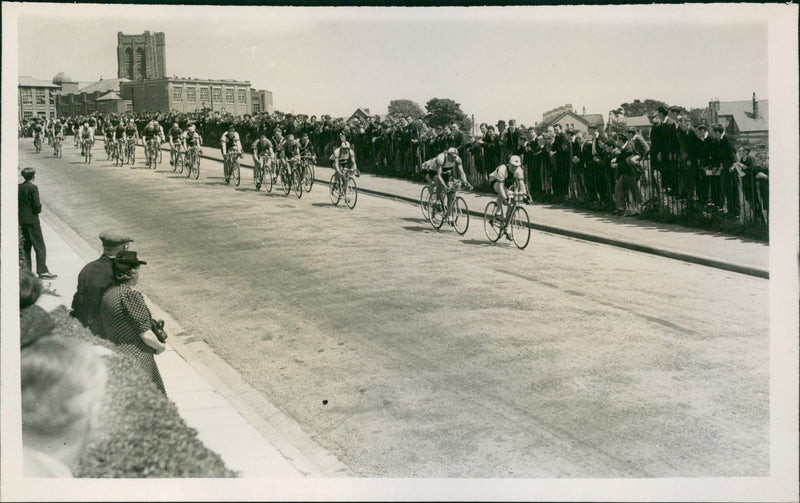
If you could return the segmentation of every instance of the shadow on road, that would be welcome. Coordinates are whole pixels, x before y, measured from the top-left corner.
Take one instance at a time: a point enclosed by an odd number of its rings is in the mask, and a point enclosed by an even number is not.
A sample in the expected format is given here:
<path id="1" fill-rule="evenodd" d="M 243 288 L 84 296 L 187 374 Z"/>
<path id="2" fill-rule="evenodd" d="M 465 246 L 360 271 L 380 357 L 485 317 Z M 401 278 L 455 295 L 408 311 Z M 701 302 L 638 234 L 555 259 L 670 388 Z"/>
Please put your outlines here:
<path id="1" fill-rule="evenodd" d="M 312 203 L 311 205 L 315 207 L 321 207 L 332 208 L 336 207 L 333 204 L 329 203 L 315 202 L 317 203 Z"/>
<path id="2" fill-rule="evenodd" d="M 462 240 L 461 242 L 465 244 L 477 246 L 492 247 L 496 246 L 500 243 L 494 243 L 490 242 L 487 240 L 481 240 L 470 239 L 466 240 Z"/>
<path id="3" fill-rule="evenodd" d="M 417 226 L 404 226 L 403 229 L 406 230 L 416 232 L 427 232 L 431 233 L 435 231 L 431 227 Z"/>
<path id="4" fill-rule="evenodd" d="M 401 218 L 401 220 L 406 221 L 418 223 L 422 223 L 427 222 L 427 220 L 423 218 L 403 217 L 405 218 Z"/>

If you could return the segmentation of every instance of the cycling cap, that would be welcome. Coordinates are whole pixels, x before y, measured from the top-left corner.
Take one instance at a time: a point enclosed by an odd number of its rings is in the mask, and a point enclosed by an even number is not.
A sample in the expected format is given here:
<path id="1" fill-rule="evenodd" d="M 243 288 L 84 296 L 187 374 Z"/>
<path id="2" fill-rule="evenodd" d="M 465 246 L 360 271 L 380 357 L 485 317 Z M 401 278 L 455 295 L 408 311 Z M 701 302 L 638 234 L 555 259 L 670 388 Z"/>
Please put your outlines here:
<path id="1" fill-rule="evenodd" d="M 350 146 L 349 142 L 345 141 L 343 141 L 341 145 L 342 148 L 350 148 Z"/>
<path id="2" fill-rule="evenodd" d="M 454 147 L 451 147 L 447 149 L 447 154 L 453 155 L 457 155 L 458 154 L 458 150 Z"/>
<path id="3" fill-rule="evenodd" d="M 517 167 L 521 166 L 521 160 L 519 156 L 515 155 L 514 155 L 510 157 L 510 164 Z"/>
<path id="4" fill-rule="evenodd" d="M 189 125 L 189 130 L 191 131 L 195 131 L 196 129 L 195 125 L 191 125 L 190 127 Z"/>

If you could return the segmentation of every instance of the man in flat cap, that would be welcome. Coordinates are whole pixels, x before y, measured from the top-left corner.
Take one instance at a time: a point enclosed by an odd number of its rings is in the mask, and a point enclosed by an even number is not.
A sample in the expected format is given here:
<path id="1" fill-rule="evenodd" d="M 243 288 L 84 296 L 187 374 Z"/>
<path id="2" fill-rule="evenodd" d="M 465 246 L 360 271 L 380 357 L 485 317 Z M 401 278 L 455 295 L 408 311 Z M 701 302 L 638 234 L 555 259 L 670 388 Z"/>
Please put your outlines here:
<path id="1" fill-rule="evenodd" d="M 36 271 L 40 279 L 52 279 L 58 277 L 49 272 L 46 263 L 46 250 L 39 219 L 39 214 L 42 209 L 38 188 L 33 182 L 36 171 L 28 166 L 20 171 L 24 181 L 18 185 L 18 220 L 27 267 L 32 270 L 31 248 L 36 252 Z"/>
<path id="2" fill-rule="evenodd" d="M 96 335 L 103 339 L 105 335 L 100 312 L 103 294 L 108 287 L 114 284 L 112 266 L 112 262 L 117 253 L 128 249 L 128 243 L 134 241 L 127 234 L 113 230 L 106 230 L 99 235 L 103 248 L 103 253 L 98 259 L 87 264 L 79 273 L 77 289 L 72 302 L 72 316 L 79 320 Z"/>

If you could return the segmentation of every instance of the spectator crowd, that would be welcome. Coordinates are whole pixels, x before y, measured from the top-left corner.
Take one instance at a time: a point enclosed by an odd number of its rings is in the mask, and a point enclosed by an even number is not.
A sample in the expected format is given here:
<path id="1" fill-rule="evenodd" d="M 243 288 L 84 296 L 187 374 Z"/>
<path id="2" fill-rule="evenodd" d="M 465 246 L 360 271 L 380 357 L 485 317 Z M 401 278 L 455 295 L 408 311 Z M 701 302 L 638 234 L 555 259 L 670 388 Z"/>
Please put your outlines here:
<path id="1" fill-rule="evenodd" d="M 233 124 L 246 150 L 263 133 L 269 138 L 308 135 L 318 159 L 326 159 L 344 139 L 354 146 L 361 170 L 383 175 L 408 178 L 416 177 L 423 162 L 451 147 L 458 149 L 471 183 L 477 187 L 487 187 L 487 175 L 514 154 L 523 159 L 530 191 L 534 199 L 577 204 L 598 210 L 607 210 L 629 215 L 652 211 L 677 215 L 693 211 L 748 223 L 766 224 L 768 217 L 768 160 L 755 155 L 746 144 L 738 147 L 719 125 L 693 124 L 680 106 L 659 108 L 650 115 L 651 129 L 644 131 L 622 127 L 591 127 L 585 132 L 545 124 L 529 127 L 517 124 L 515 120 L 500 121 L 495 125 L 481 124 L 476 135 L 467 134 L 457 122 L 432 128 L 424 120 L 407 117 L 354 116 L 349 119 L 268 112 L 237 117 L 210 111 L 186 113 L 170 112 L 131 114 L 140 131 L 149 120 L 156 119 L 167 131 L 175 122 L 183 129 L 194 123 L 206 145 L 217 147 L 223 133 Z M 89 116 L 66 119 L 69 126 L 89 121 Z M 105 117 L 95 115 L 98 124 L 105 123 Z"/>

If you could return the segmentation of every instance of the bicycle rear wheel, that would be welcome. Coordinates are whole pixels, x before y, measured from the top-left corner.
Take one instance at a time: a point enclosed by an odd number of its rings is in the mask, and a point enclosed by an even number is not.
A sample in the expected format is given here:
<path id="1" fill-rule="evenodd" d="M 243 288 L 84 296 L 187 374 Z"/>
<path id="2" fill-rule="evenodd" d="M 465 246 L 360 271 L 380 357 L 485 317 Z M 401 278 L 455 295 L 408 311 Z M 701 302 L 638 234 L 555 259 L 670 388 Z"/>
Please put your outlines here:
<path id="1" fill-rule="evenodd" d="M 262 171 L 262 182 L 265 186 L 267 192 L 271 192 L 273 187 L 274 181 L 273 167 L 272 167 L 271 163 L 265 163 L 265 167 Z"/>
<path id="2" fill-rule="evenodd" d="M 523 207 L 519 206 L 514 209 L 510 223 L 513 241 L 519 249 L 525 249 L 529 242 L 530 236 L 530 221 L 526 210 Z"/>
<path id="3" fill-rule="evenodd" d="M 291 174 L 289 170 L 287 165 L 282 161 L 279 170 L 279 175 L 282 187 L 282 190 L 285 196 L 288 196 L 291 190 Z"/>
<path id="4" fill-rule="evenodd" d="M 339 205 L 338 204 L 341 198 L 341 191 L 339 182 L 337 179 L 337 175 L 333 174 L 330 181 L 329 190 L 329 194 L 331 202 L 335 205 Z"/>
<path id="5" fill-rule="evenodd" d="M 445 206 L 443 198 L 439 196 L 434 192 L 432 192 L 429 197 L 429 221 L 435 229 L 440 229 L 444 223 L 445 215 Z"/>
<path id="6" fill-rule="evenodd" d="M 503 224 L 500 218 L 496 201 L 490 201 L 486 206 L 483 217 L 484 227 L 484 231 L 488 239 L 492 242 L 497 242 L 502 234 L 503 228 Z"/>
<path id="7" fill-rule="evenodd" d="M 234 159 L 232 162 L 231 171 L 231 175 L 236 186 L 238 187 L 240 184 L 240 167 L 238 159 Z"/>
<path id="8" fill-rule="evenodd" d="M 299 167 L 295 166 L 292 171 L 292 183 L 293 189 L 298 199 L 301 198 L 304 190 L 303 185 L 302 175 Z"/>
<path id="9" fill-rule="evenodd" d="M 193 169 L 193 171 L 192 169 L 194 179 L 196 180 L 199 178 L 200 168 L 200 164 L 201 162 L 199 154 L 195 154 L 194 158 Z"/>
<path id="10" fill-rule="evenodd" d="M 429 214 L 430 214 L 429 210 L 430 188 L 427 184 L 422 189 L 420 193 L 420 208 L 425 219 L 429 219 Z"/>
<path id="11" fill-rule="evenodd" d="M 456 199 L 453 208 L 452 218 L 453 220 L 453 225 L 456 231 L 459 235 L 463 235 L 467 232 L 469 225 L 469 212 L 467 204 L 463 198 L 459 196 Z"/>
<path id="12" fill-rule="evenodd" d="M 257 191 L 261 189 L 260 188 L 262 183 L 263 175 L 263 169 L 261 166 L 261 161 L 256 161 L 253 167 L 253 182 L 255 187 Z"/>
<path id="13" fill-rule="evenodd" d="M 309 164 L 305 164 L 302 175 L 302 184 L 303 188 L 306 192 L 310 192 L 314 182 L 313 173 L 313 167 Z"/>
<path id="14" fill-rule="evenodd" d="M 350 209 L 354 209 L 357 203 L 358 191 L 356 182 L 354 176 L 348 176 L 345 183 L 345 193 L 344 195 L 346 204 Z"/>

